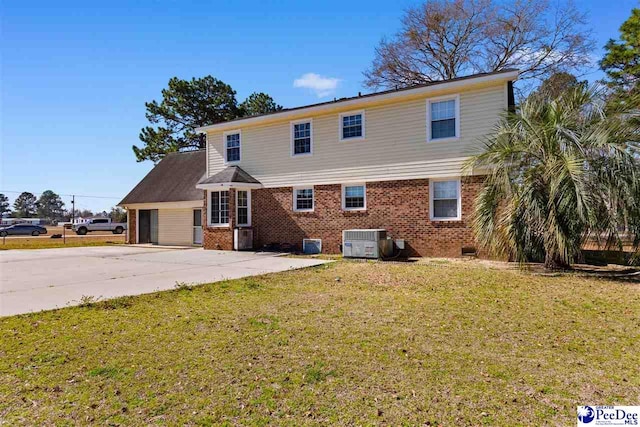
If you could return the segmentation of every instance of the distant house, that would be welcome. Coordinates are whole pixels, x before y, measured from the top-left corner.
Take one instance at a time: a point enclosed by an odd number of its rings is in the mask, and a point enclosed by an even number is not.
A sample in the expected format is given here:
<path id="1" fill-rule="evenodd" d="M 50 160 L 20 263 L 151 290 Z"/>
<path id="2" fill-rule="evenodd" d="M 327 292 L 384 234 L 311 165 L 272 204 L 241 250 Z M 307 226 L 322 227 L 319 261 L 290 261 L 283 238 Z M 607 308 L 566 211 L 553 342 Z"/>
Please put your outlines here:
<path id="1" fill-rule="evenodd" d="M 488 134 L 504 112 L 513 104 L 513 82 L 518 76 L 518 70 L 504 70 L 337 100 L 204 126 L 196 130 L 206 135 L 206 152 L 169 154 L 121 203 L 129 212 L 129 231 L 137 230 L 131 241 L 202 243 L 205 249 L 233 249 L 241 238 L 255 248 L 273 244 L 285 244 L 301 248 L 305 238 L 318 240 L 324 253 L 339 253 L 344 229 L 385 229 L 394 239 L 405 239 L 408 255 L 437 256 L 457 256 L 476 245 L 470 222 L 473 202 L 483 183 L 482 171 L 465 171 L 462 166 L 468 157 L 482 148 L 482 137 Z M 204 224 L 201 237 L 195 238 L 196 224 Z M 194 239 L 186 239 L 190 228 L 194 234 Z M 239 233 L 237 229 L 248 229 L 250 233 Z"/>
<path id="2" fill-rule="evenodd" d="M 148 243 L 164 245 L 202 245 L 202 212 L 204 205 L 204 192 L 196 188 L 197 183 L 206 177 L 206 154 L 205 150 L 169 154 L 163 158 L 118 205 L 127 210 L 128 222 L 127 239 L 128 243 Z"/>

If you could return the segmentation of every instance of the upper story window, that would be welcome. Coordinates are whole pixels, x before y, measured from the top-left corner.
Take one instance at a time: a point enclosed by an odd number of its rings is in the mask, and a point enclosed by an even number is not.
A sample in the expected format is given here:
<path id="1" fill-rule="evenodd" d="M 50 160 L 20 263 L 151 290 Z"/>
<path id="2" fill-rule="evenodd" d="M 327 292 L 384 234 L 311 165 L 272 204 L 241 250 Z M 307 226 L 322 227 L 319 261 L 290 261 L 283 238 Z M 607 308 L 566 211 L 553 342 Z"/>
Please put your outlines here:
<path id="1" fill-rule="evenodd" d="M 312 128 L 312 120 L 307 120 L 309 121 L 297 122 L 292 123 L 291 131 L 292 133 L 292 156 L 300 155 L 311 154 L 312 150 L 313 135 Z"/>
<path id="2" fill-rule="evenodd" d="M 223 226 L 229 224 L 229 191 L 211 191 L 209 199 L 209 224 L 216 226 Z"/>
<path id="3" fill-rule="evenodd" d="M 241 157 L 241 135 L 240 131 L 235 131 L 233 132 L 229 132 L 224 134 L 225 151 L 225 161 L 228 163 L 235 162 L 239 162 Z"/>
<path id="4" fill-rule="evenodd" d="M 340 115 L 340 140 L 350 140 L 363 139 L 365 136 L 365 118 L 364 111 L 354 112 L 344 113 Z"/>
<path id="5" fill-rule="evenodd" d="M 312 186 L 307 188 L 294 188 L 294 211 L 313 211 L 314 207 L 314 190 Z"/>
<path id="6" fill-rule="evenodd" d="M 461 202 L 460 179 L 455 180 L 430 180 L 430 216 L 431 220 L 461 220 Z"/>
<path id="7" fill-rule="evenodd" d="M 428 140 L 440 140 L 452 138 L 457 138 L 459 135 L 459 97 L 456 96 L 448 98 L 431 100 L 428 103 Z"/>
<path id="8" fill-rule="evenodd" d="M 342 208 L 345 210 L 362 210 L 366 209 L 366 188 L 364 184 L 351 184 L 349 185 L 343 185 L 342 190 Z"/>

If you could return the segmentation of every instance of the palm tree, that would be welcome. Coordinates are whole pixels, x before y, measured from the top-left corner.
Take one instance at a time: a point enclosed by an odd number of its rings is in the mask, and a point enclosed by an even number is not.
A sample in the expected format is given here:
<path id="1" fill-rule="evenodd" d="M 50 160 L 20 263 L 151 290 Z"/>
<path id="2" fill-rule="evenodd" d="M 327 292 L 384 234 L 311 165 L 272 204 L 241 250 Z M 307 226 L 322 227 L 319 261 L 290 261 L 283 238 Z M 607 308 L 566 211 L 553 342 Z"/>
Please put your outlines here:
<path id="1" fill-rule="evenodd" d="M 608 248 L 622 248 L 622 232 L 630 233 L 637 254 L 640 236 L 640 132 L 629 119 L 629 112 L 606 107 L 600 90 L 580 85 L 552 99 L 533 96 L 524 101 L 518 112 L 507 113 L 486 140 L 483 152 L 472 157 L 466 168 L 488 171 L 486 181 L 476 201 L 473 224 L 479 244 L 496 254 L 519 262 L 544 260 L 546 268 L 564 268 L 581 258 L 581 250 L 587 238 L 594 238 Z"/>

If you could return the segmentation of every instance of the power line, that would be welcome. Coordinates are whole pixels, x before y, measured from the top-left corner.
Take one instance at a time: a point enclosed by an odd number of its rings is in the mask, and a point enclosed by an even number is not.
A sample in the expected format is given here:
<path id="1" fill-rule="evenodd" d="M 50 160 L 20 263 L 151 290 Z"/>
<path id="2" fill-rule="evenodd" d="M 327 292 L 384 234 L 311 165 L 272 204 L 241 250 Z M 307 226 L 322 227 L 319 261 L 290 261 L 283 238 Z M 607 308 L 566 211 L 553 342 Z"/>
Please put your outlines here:
<path id="1" fill-rule="evenodd" d="M 72 197 L 90 198 L 109 199 L 121 199 L 121 196 L 103 196 L 89 195 L 67 194 L 58 194 L 59 196 Z M 20 194 L 24 192 L 25 191 L 23 191 L 22 191 L 0 190 L 1 193 L 11 193 Z M 34 192 L 37 193 L 39 192 Z"/>

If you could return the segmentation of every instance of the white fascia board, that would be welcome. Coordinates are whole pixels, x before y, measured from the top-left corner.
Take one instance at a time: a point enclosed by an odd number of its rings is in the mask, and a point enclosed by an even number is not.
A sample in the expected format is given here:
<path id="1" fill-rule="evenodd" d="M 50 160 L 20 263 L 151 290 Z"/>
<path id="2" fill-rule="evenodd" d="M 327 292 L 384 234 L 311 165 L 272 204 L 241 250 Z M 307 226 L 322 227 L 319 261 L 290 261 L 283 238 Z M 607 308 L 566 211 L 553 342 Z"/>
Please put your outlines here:
<path id="1" fill-rule="evenodd" d="M 199 207 L 204 204 L 204 193 L 202 200 L 184 201 L 162 202 L 131 203 L 124 205 L 120 205 L 124 209 L 128 210 L 135 209 L 137 210 L 142 209 L 177 209 L 184 208 Z"/>
<path id="2" fill-rule="evenodd" d="M 220 191 L 229 190 L 230 188 L 239 189 L 258 189 L 263 188 L 263 184 L 247 183 L 210 183 L 208 184 L 197 184 L 196 187 L 198 189 L 214 191 Z"/>

